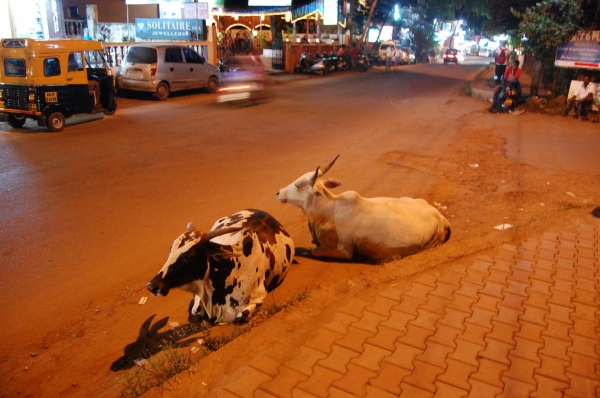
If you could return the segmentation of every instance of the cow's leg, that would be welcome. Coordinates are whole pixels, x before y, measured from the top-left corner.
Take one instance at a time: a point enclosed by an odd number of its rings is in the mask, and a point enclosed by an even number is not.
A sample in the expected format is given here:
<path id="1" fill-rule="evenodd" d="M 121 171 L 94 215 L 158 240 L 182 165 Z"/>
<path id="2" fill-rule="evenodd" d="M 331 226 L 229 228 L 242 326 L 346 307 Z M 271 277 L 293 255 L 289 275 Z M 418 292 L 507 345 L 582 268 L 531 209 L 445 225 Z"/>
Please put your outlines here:
<path id="1" fill-rule="evenodd" d="M 311 233 L 312 239 L 312 243 L 318 246 L 320 246 L 320 242 L 319 241 L 316 233 L 309 219 L 308 221 L 308 226 Z"/>
<path id="2" fill-rule="evenodd" d="M 207 314 L 198 296 L 194 296 L 189 305 L 189 312 L 188 321 L 191 322 L 198 323 L 206 321 L 208 319 Z"/>
<path id="3" fill-rule="evenodd" d="M 321 246 L 311 249 L 311 254 L 316 257 L 328 257 L 333 258 L 350 259 L 353 257 L 353 253 L 352 249 L 342 250 Z"/>
<path id="4" fill-rule="evenodd" d="M 268 293 L 261 282 L 259 289 L 258 287 L 252 294 L 250 298 L 250 302 L 244 307 L 238 313 L 234 322 L 237 324 L 246 322 L 262 305 Z"/>

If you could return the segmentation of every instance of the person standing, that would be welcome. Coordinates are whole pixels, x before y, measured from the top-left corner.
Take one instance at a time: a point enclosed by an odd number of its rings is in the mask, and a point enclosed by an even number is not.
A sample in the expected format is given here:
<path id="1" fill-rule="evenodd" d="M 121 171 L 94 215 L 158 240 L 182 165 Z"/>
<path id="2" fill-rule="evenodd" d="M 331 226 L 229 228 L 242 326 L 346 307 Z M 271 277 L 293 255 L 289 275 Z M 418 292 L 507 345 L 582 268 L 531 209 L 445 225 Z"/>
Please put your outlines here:
<path id="1" fill-rule="evenodd" d="M 358 64 L 359 54 L 359 50 L 356 45 L 356 43 L 353 43 L 353 47 L 351 51 L 350 52 L 350 57 L 353 71 L 354 70 L 356 70 L 357 62 Z"/>
<path id="2" fill-rule="evenodd" d="M 509 58 L 510 53 L 506 46 L 504 41 L 500 41 L 500 46 L 496 50 L 494 54 L 495 62 L 495 75 L 494 79 L 500 82 L 506 70 L 508 64 Z"/>
<path id="3" fill-rule="evenodd" d="M 396 48 L 394 52 L 394 69 L 397 69 L 400 64 L 400 58 L 402 55 L 402 51 L 400 48 Z"/>
<path id="4" fill-rule="evenodd" d="M 431 48 L 429 52 L 429 64 L 432 64 L 435 58 L 435 52 L 433 48 Z"/>
<path id="5" fill-rule="evenodd" d="M 394 52 L 393 46 L 389 45 L 387 46 L 386 55 L 386 70 L 390 70 L 393 57 L 393 50 Z"/>

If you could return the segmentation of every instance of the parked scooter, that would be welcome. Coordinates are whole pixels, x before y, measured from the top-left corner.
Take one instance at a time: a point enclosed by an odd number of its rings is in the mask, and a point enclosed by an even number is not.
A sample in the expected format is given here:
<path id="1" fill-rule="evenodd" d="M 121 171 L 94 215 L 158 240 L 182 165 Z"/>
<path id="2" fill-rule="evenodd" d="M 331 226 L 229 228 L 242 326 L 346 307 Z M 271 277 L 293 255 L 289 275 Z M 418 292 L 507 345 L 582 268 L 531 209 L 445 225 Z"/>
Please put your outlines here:
<path id="1" fill-rule="evenodd" d="M 299 61 L 299 62 L 295 68 L 295 72 L 300 73 L 308 73 L 320 75 L 324 75 L 326 73 L 326 69 L 323 60 L 315 58 L 310 52 L 307 56 L 307 52 L 303 52 Z"/>
<path id="2" fill-rule="evenodd" d="M 368 56 L 365 54 L 359 54 L 359 57 L 356 66 L 356 71 L 363 72 L 365 72 L 371 67 Z"/>

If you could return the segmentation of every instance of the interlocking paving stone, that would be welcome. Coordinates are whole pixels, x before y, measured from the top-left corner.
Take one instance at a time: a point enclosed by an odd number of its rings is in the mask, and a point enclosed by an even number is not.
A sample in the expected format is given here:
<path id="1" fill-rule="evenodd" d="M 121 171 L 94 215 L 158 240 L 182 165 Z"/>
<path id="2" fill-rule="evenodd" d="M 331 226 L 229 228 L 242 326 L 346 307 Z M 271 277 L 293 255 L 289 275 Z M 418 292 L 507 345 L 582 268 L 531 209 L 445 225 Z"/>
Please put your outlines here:
<path id="1" fill-rule="evenodd" d="M 468 262 L 446 266 L 443 270 L 424 271 L 403 290 L 388 286 L 371 300 L 351 299 L 317 330 L 316 334 L 297 349 L 295 356 L 282 364 L 264 356 L 250 361 L 237 378 L 216 392 L 219 397 L 297 398 L 402 397 L 499 397 L 569 398 L 594 397 L 600 395 L 600 236 L 597 226 L 583 226 L 577 231 L 546 232 L 541 239 L 529 239 L 518 246 L 503 244 L 493 256 L 481 255 Z"/>
<path id="2" fill-rule="evenodd" d="M 342 378 L 343 374 L 334 371 L 318 365 L 314 367 L 314 371 L 312 375 L 308 380 L 301 382 L 297 385 L 297 388 L 318 397 L 326 398 L 330 387 L 334 381 Z"/>
<path id="3" fill-rule="evenodd" d="M 393 394 L 399 395 L 401 392 L 400 385 L 404 377 L 411 375 L 412 371 L 395 365 L 388 362 L 383 362 L 377 377 L 370 379 L 369 384 L 375 387 Z"/>
<path id="4" fill-rule="evenodd" d="M 342 374 L 345 374 L 347 371 L 347 365 L 351 360 L 360 356 L 360 354 L 355 351 L 336 345 L 331 346 L 331 353 L 328 357 L 317 362 L 317 365 L 325 367 Z"/>

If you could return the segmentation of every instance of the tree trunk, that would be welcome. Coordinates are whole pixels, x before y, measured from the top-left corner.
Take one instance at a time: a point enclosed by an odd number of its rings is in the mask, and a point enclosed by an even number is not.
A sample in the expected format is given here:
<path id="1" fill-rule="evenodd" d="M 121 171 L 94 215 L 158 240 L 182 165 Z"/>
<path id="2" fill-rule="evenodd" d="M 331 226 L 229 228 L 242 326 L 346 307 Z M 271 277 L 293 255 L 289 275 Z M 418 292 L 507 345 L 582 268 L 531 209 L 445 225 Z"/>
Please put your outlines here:
<path id="1" fill-rule="evenodd" d="M 531 96 L 538 96 L 539 86 L 541 78 L 542 66 L 542 60 L 536 57 L 534 60 L 533 72 L 532 73 L 531 92 Z"/>
<path id="2" fill-rule="evenodd" d="M 375 8 L 378 2 L 378 0 L 375 0 L 371 8 L 365 25 L 362 36 L 360 42 L 361 44 L 365 42 L 365 38 L 367 33 L 369 29 L 370 22 Z"/>
<path id="3" fill-rule="evenodd" d="M 551 91 L 552 89 L 552 96 L 555 97 L 556 95 L 557 90 L 556 92 L 558 77 L 558 72 L 559 72 L 558 68 L 555 68 L 552 85 Z"/>

